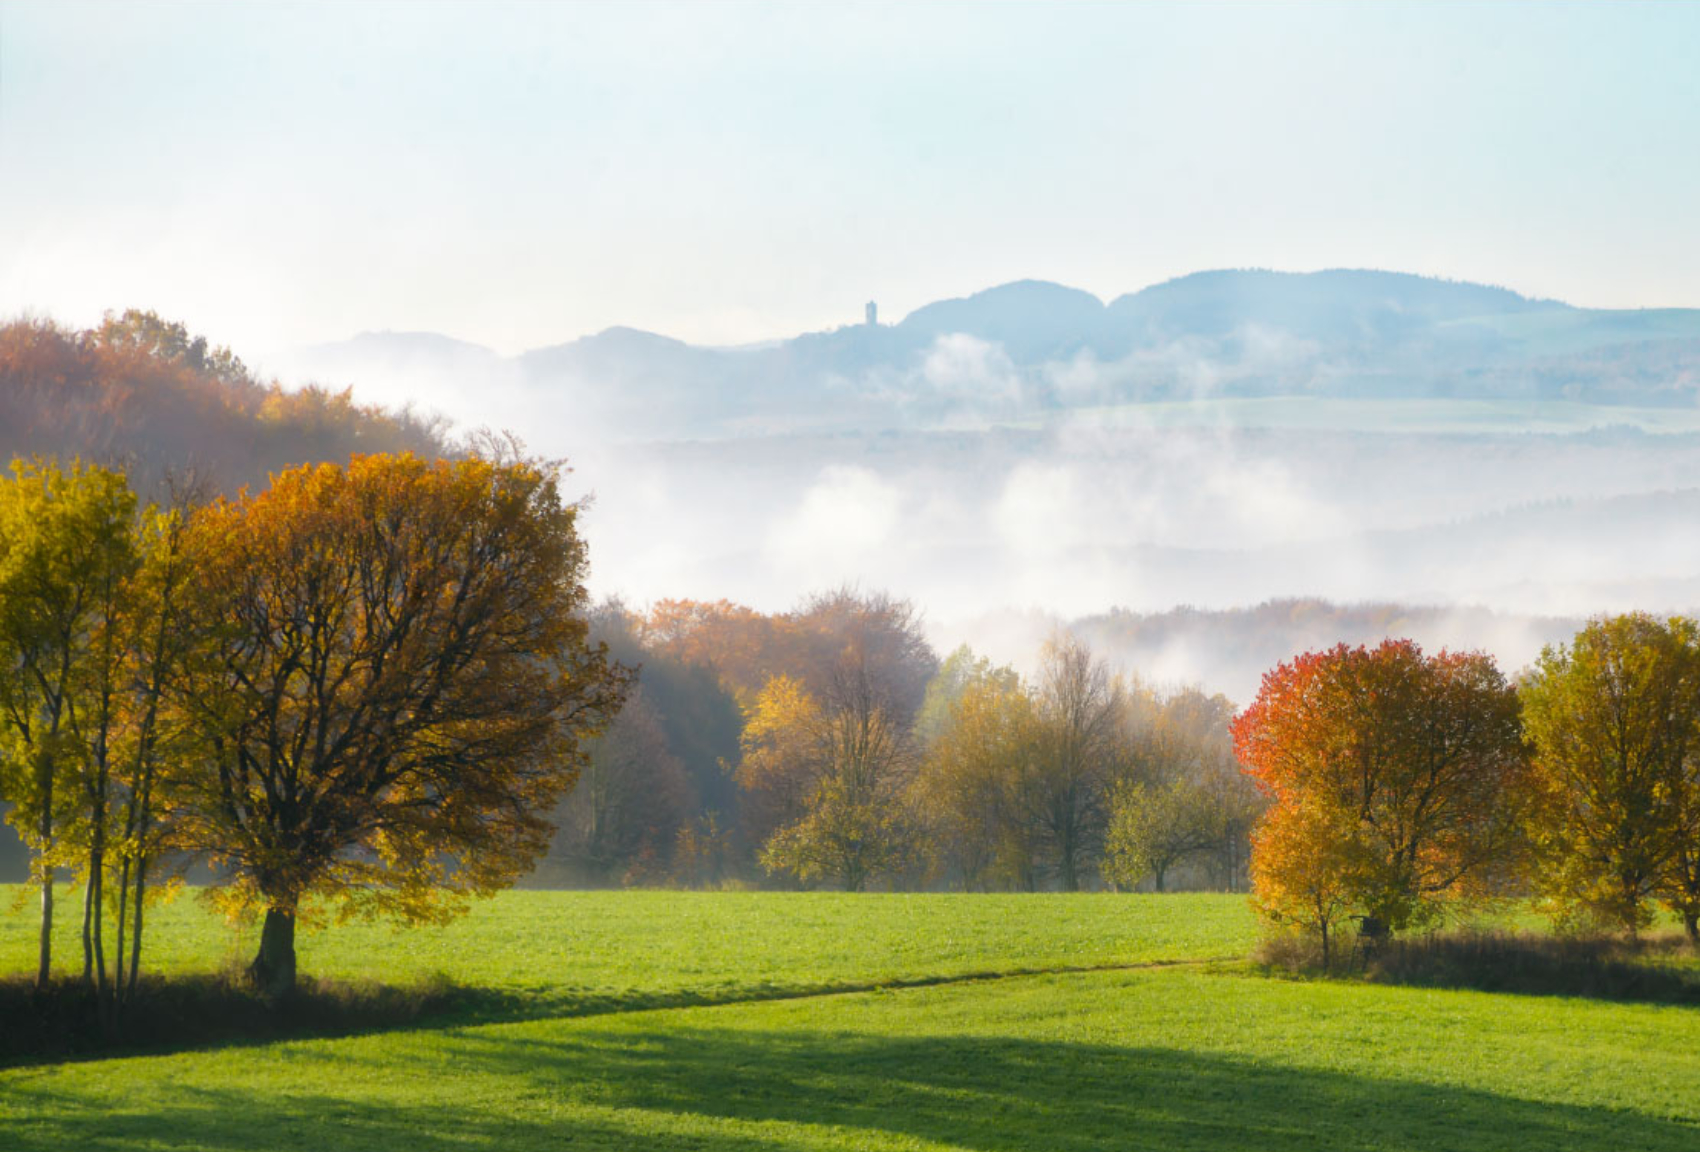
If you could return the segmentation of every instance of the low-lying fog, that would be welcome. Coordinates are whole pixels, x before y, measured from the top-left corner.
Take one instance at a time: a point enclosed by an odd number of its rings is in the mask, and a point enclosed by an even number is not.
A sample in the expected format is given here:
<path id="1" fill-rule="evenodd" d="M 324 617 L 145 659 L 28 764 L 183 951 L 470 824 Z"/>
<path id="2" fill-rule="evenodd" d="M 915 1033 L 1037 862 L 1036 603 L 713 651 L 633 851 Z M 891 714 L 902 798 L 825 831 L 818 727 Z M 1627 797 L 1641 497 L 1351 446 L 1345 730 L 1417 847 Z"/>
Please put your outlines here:
<path id="1" fill-rule="evenodd" d="M 1401 632 L 1432 646 L 1487 647 L 1512 672 L 1591 614 L 1629 609 L 1684 610 L 1700 604 L 1700 442 L 1693 409 L 1409 397 L 1385 400 L 1316 397 L 1215 399 L 1040 409 L 1014 405 L 1009 358 L 938 338 L 914 360 L 958 401 L 927 416 L 889 402 L 882 422 L 831 407 L 834 393 L 817 394 L 820 418 L 756 434 L 634 439 L 630 411 L 644 399 L 634 391 L 588 404 L 583 387 L 547 387 L 472 351 L 413 365 L 372 362 L 342 374 L 365 397 L 441 410 L 460 424 L 513 428 L 533 450 L 571 461 L 570 489 L 593 499 L 583 521 L 591 546 L 593 591 L 640 607 L 662 598 L 729 599 L 772 611 L 816 590 L 849 582 L 910 597 L 922 608 L 942 649 L 962 642 L 1023 667 L 1054 625 L 1124 609 L 1117 625 L 1081 622 L 1123 665 L 1159 681 L 1197 681 L 1245 702 L 1267 664 L 1303 647 Z M 1311 614 L 1277 629 L 1274 614 L 1167 613 L 1173 609 L 1238 610 L 1285 597 L 1430 610 Z M 836 390 L 875 408 L 890 380 Z"/>

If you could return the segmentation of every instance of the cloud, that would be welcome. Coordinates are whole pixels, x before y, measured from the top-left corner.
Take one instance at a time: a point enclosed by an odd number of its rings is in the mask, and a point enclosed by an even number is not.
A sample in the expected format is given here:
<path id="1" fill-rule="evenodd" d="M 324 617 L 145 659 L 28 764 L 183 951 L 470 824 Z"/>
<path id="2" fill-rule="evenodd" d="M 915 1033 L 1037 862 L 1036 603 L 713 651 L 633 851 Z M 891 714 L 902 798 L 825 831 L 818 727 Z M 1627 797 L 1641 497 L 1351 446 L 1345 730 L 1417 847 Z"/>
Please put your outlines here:
<path id="1" fill-rule="evenodd" d="M 920 378 L 931 394 L 959 400 L 967 400 L 998 406 L 1012 405 L 1022 400 L 1022 383 L 1015 366 L 1001 345 L 961 333 L 940 334 L 922 356 Z"/>
<path id="2" fill-rule="evenodd" d="M 828 464 L 804 492 L 791 511 L 778 517 L 767 531 L 764 554 L 776 569 L 803 580 L 806 587 L 828 585 L 861 578 L 880 565 L 881 554 L 890 542 L 903 508 L 903 493 L 868 467 Z"/>

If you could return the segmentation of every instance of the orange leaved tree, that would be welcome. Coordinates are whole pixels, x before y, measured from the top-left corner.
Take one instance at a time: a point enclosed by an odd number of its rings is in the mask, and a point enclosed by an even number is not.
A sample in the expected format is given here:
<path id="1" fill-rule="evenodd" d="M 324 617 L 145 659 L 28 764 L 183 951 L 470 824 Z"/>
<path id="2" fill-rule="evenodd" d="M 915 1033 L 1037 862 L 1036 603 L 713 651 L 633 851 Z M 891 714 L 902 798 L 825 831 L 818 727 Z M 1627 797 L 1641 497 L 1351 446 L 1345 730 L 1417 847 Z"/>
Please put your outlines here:
<path id="1" fill-rule="evenodd" d="M 1254 893 L 1270 918 L 1294 923 L 1324 937 L 1349 912 L 1374 917 L 1393 931 L 1434 918 L 1448 900 L 1489 887 L 1514 856 L 1528 764 L 1515 691 L 1485 653 L 1443 653 L 1430 657 L 1409 640 L 1389 640 L 1372 649 L 1341 646 L 1300 656 L 1266 673 L 1256 700 L 1233 724 L 1235 747 L 1240 763 L 1273 803 L 1253 842 Z"/>
<path id="2" fill-rule="evenodd" d="M 552 469 L 531 463 L 471 459 L 433 463 L 404 455 L 356 457 L 347 468 L 323 465 L 278 474 L 268 490 L 206 507 L 190 529 L 200 610 L 219 623 L 183 675 L 177 702 L 195 718 L 205 770 L 187 774 L 175 814 L 188 841 L 208 853 L 227 880 L 224 899 L 265 913 L 253 978 L 274 995 L 294 987 L 296 917 L 314 898 L 332 900 L 343 913 L 387 913 L 414 920 L 443 918 L 510 881 L 548 847 L 546 815 L 584 762 L 581 740 L 599 731 L 621 702 L 626 674 L 587 642 L 584 546 L 575 529 L 576 506 L 562 501 Z"/>

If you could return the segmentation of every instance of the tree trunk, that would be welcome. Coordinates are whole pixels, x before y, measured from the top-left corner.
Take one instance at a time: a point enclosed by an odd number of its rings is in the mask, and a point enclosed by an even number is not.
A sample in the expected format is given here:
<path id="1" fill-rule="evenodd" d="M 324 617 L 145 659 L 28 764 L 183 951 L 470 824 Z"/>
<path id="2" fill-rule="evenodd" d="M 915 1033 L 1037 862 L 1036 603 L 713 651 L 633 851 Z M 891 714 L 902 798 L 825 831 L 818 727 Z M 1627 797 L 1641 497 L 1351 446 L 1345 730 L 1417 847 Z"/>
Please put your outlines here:
<path id="1" fill-rule="evenodd" d="M 136 991 L 142 942 L 145 872 L 146 856 L 139 856 L 136 861 L 133 920 L 130 964 L 127 984 L 124 993 L 126 999 L 133 999 Z M 124 944 L 120 940 L 120 949 Z"/>
<path id="2" fill-rule="evenodd" d="M 1683 915 L 1683 920 L 1686 933 L 1691 944 L 1700 946 L 1700 910 L 1684 910 Z"/>
<path id="3" fill-rule="evenodd" d="M 1069 892 L 1080 891 L 1078 868 L 1072 837 L 1064 838 L 1059 860 L 1061 885 L 1064 891 Z"/>
<path id="4" fill-rule="evenodd" d="M 265 916 L 258 953 L 249 969 L 250 980 L 270 999 L 284 998 L 294 991 L 296 982 L 296 959 L 294 941 L 296 919 L 293 909 L 269 908 Z"/>
<path id="5" fill-rule="evenodd" d="M 94 983 L 92 926 L 95 909 L 97 883 L 93 871 L 85 880 L 85 893 L 81 937 L 83 956 L 82 982 L 87 986 L 92 987 Z"/>
<path id="6" fill-rule="evenodd" d="M 1166 868 L 1159 866 L 1154 869 L 1154 891 L 1162 894 L 1165 890 L 1165 876 Z"/>
<path id="7" fill-rule="evenodd" d="M 97 995 L 104 1001 L 108 991 L 104 933 L 105 892 L 104 887 L 104 847 L 97 847 L 92 854 L 90 886 L 93 911 L 92 936 L 92 957 Z M 97 839 L 104 839 L 97 829 Z"/>
<path id="8" fill-rule="evenodd" d="M 38 969 L 36 979 L 36 989 L 45 990 L 51 978 L 52 934 L 54 907 L 53 883 L 54 873 L 50 860 L 52 828 L 52 779 L 51 762 L 43 757 L 47 768 L 38 775 L 41 809 L 38 826 L 40 840 L 38 869 L 41 889 Z"/>
<path id="9" fill-rule="evenodd" d="M 44 862 L 40 865 L 41 902 L 38 969 L 35 983 L 38 990 L 45 990 L 51 978 L 51 936 L 53 917 L 53 869 Z"/>
<path id="10" fill-rule="evenodd" d="M 121 1000 L 126 986 L 125 975 L 125 945 L 128 922 L 128 905 L 130 890 L 131 861 L 127 855 L 121 862 L 119 876 L 119 891 L 116 921 L 113 988 L 115 1000 Z"/>

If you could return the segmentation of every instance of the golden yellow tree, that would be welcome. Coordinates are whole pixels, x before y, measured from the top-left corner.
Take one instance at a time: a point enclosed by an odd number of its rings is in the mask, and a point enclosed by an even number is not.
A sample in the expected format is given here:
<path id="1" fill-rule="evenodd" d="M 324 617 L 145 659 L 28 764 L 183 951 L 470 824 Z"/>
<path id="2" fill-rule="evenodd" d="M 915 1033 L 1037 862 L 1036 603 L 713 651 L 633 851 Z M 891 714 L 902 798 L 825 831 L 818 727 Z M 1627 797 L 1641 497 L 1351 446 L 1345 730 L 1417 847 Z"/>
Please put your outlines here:
<path id="1" fill-rule="evenodd" d="M 1037 753 L 1037 721 L 1032 701 L 1013 671 L 988 666 L 972 671 L 950 701 L 926 718 L 936 733 L 922 761 L 917 787 L 919 806 L 926 819 L 936 865 L 967 889 L 1003 884 L 1029 889 L 1036 887 L 1035 862 L 1039 837 L 1019 805 L 1019 786 Z"/>
<path id="2" fill-rule="evenodd" d="M 909 863 L 914 845 L 914 828 L 906 802 L 915 759 L 908 733 L 895 719 L 869 676 L 859 667 L 842 668 L 819 702 L 788 676 L 772 679 L 758 697 L 745 732 L 745 756 L 739 770 L 740 783 L 763 794 L 775 829 L 767 837 L 760 858 L 768 871 L 789 873 L 806 884 L 825 880 L 851 891 L 860 890 L 877 875 L 901 870 Z"/>
<path id="3" fill-rule="evenodd" d="M 19 461 L 0 483 L 0 795 L 14 803 L 10 816 L 32 851 L 32 878 L 41 891 L 36 981 L 39 987 L 50 979 L 55 867 L 78 862 L 71 854 L 78 837 L 91 844 L 95 862 L 92 892 L 98 892 L 104 813 L 95 814 L 91 840 L 89 802 L 91 747 L 78 723 L 79 705 L 92 705 L 99 692 L 97 669 L 107 665 L 102 648 L 111 648 L 113 603 L 136 564 L 134 529 L 136 500 L 122 473 L 100 467 Z M 85 954 L 89 945 L 85 914 Z"/>
<path id="4" fill-rule="evenodd" d="M 175 815 L 187 840 L 213 857 L 228 903 L 265 912 L 252 977 L 274 995 L 294 987 L 296 918 L 315 897 L 334 901 L 343 914 L 382 912 L 413 920 L 442 918 L 513 880 L 546 849 L 550 828 L 543 817 L 574 780 L 585 755 L 580 741 L 600 730 L 619 705 L 627 678 L 587 641 L 584 545 L 576 530 L 576 506 L 562 501 L 552 469 L 525 461 L 427 461 L 406 455 L 357 457 L 346 468 L 324 465 L 282 473 L 265 492 L 208 506 L 190 529 L 201 609 L 219 624 L 188 664 L 175 699 L 195 720 L 205 764 L 180 790 Z"/>
<path id="5" fill-rule="evenodd" d="M 1535 745 L 1535 805 L 1528 827 L 1539 858 L 1535 879 L 1550 909 L 1561 919 L 1583 916 L 1603 919 L 1633 933 L 1650 922 L 1649 897 L 1660 897 L 1683 918 L 1691 937 L 1700 937 L 1700 626 L 1683 617 L 1662 621 L 1642 613 L 1592 620 L 1569 644 L 1546 649 L 1521 687 L 1525 720 Z"/>

